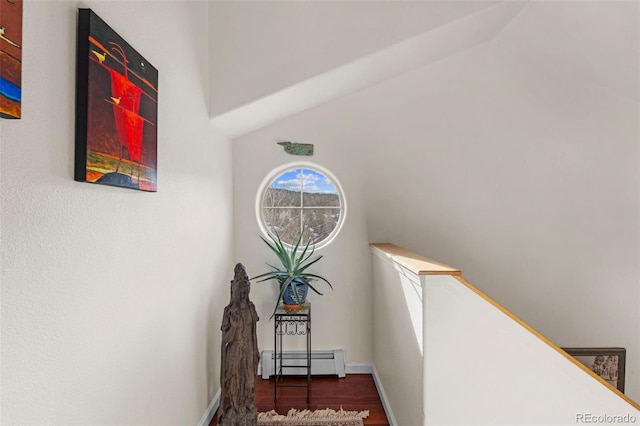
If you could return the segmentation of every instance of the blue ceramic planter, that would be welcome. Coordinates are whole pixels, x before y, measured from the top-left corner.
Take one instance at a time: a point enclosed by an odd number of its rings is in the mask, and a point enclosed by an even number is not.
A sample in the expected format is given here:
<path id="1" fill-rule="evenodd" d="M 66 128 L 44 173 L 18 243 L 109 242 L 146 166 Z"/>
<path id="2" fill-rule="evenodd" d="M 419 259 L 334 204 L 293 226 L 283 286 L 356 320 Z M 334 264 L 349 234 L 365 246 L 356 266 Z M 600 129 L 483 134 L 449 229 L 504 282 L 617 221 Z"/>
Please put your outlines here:
<path id="1" fill-rule="evenodd" d="M 287 287 L 283 294 L 282 299 L 284 305 L 295 306 L 295 308 L 299 308 L 299 304 L 302 305 L 306 300 L 308 291 L 308 287 L 306 284 L 295 281 Z M 297 292 L 297 299 L 294 291 Z"/>

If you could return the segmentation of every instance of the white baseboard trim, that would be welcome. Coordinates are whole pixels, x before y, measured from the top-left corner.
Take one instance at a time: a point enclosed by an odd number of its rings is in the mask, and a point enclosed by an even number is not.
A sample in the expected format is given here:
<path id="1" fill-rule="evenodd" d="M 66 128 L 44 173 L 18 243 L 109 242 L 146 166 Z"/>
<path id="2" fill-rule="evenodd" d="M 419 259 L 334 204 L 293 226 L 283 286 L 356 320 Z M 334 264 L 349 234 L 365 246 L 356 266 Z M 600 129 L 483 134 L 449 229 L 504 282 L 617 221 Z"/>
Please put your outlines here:
<path id="1" fill-rule="evenodd" d="M 373 369 L 372 375 L 377 389 L 384 409 L 386 415 L 389 422 L 390 426 L 397 426 L 397 423 L 393 414 L 390 403 L 383 388 L 381 380 L 375 367 L 375 365 L 371 365 L 372 371 Z"/>
<path id="2" fill-rule="evenodd" d="M 366 363 L 345 363 L 345 374 L 373 374 L 373 365 Z"/>
<path id="3" fill-rule="evenodd" d="M 197 426 L 209 426 L 214 416 L 220 405 L 221 393 L 221 389 L 218 390 L 211 401 L 206 411 Z"/>

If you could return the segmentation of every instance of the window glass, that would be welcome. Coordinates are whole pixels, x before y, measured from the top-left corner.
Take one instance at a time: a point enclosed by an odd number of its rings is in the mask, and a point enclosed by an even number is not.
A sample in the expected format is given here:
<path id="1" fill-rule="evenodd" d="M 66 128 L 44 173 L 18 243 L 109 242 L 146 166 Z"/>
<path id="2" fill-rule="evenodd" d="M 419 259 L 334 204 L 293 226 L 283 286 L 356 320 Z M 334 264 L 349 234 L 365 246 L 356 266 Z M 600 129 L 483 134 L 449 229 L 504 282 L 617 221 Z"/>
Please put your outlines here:
<path id="1" fill-rule="evenodd" d="M 315 242 L 317 248 L 327 244 L 337 233 L 344 218 L 345 207 L 342 192 L 336 179 L 327 171 L 309 164 L 297 167 L 293 166 L 275 170 L 265 180 L 261 189 L 258 210 L 261 227 L 263 231 L 272 235 L 278 234 L 283 242 L 293 246 L 302 232 L 304 244 L 311 239 Z"/>

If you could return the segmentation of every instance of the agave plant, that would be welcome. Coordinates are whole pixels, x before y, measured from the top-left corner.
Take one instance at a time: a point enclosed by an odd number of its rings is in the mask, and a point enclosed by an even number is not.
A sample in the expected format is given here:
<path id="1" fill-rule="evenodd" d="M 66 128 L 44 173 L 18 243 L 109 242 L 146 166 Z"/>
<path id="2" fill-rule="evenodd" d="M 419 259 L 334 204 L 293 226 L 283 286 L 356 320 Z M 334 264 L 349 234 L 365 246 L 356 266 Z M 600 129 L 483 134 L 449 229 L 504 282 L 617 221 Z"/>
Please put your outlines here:
<path id="1" fill-rule="evenodd" d="M 274 279 L 278 281 L 280 286 L 279 293 L 272 316 L 273 317 L 280 302 L 285 297 L 285 293 L 289 289 L 293 297 L 294 306 L 301 308 L 306 298 L 307 288 L 309 288 L 319 295 L 323 294 L 310 283 L 315 280 L 321 280 L 327 283 L 332 290 L 333 288 L 330 282 L 322 276 L 307 272 L 308 268 L 320 260 L 324 256 L 320 255 L 311 259 L 315 250 L 315 244 L 310 238 L 302 250 L 298 253 L 303 237 L 301 233 L 292 249 L 287 249 L 276 232 L 275 237 L 269 235 L 271 242 L 264 238 L 260 237 L 275 254 L 280 262 L 281 267 L 277 267 L 267 263 L 272 270 L 263 274 L 251 278 L 251 280 L 258 279 L 257 283 Z"/>

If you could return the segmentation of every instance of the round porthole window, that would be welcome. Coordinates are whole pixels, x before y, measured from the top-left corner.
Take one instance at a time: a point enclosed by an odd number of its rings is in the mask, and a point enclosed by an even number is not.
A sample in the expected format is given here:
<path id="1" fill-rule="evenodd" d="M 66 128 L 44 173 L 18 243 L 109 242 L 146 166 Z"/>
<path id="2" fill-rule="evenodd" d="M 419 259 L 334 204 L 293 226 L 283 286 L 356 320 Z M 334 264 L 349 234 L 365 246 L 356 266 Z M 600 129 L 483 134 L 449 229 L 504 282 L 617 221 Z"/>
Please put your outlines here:
<path id="1" fill-rule="evenodd" d="M 302 232 L 304 245 L 311 239 L 316 244 L 316 248 L 320 248 L 330 243 L 340 230 L 346 214 L 346 206 L 342 190 L 338 181 L 328 170 L 311 163 L 301 162 L 286 165 L 271 172 L 264 180 L 259 191 L 256 204 L 256 211 L 262 232 L 273 236 L 278 235 L 285 244 L 294 245 Z"/>

